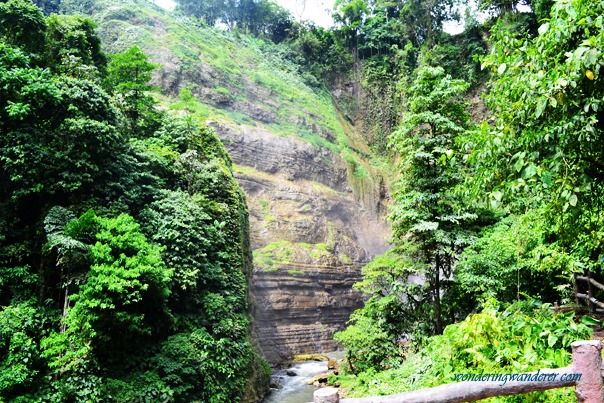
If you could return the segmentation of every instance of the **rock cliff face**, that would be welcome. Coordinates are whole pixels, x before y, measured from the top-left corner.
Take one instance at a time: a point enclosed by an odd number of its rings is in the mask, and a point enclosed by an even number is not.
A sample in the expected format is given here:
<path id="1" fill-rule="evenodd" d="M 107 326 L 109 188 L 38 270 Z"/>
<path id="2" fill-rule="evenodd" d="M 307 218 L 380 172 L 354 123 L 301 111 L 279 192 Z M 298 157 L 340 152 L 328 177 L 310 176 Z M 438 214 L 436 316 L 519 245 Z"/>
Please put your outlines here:
<path id="1" fill-rule="evenodd" d="M 325 149 L 318 149 L 303 141 L 278 137 L 267 131 L 255 129 L 236 129 L 211 122 L 236 164 L 236 177 L 246 192 L 250 213 L 251 236 L 255 259 L 253 294 L 255 298 L 255 330 L 266 359 L 273 364 L 286 360 L 297 354 L 332 351 L 338 347 L 332 338 L 334 332 L 342 330 L 351 313 L 363 305 L 362 295 L 351 288 L 361 278 L 360 269 L 364 263 L 387 248 L 384 236 L 389 229 L 380 217 L 383 208 L 379 190 L 371 198 L 373 203 L 357 196 L 351 187 L 347 165 L 343 157 Z M 379 182 L 371 187 L 380 187 Z"/>
<path id="2" fill-rule="evenodd" d="M 333 340 L 333 334 L 342 328 L 354 310 L 362 307 L 362 301 L 358 293 L 352 289 L 352 285 L 360 280 L 359 265 L 324 267 L 305 267 L 301 271 L 299 265 L 291 264 L 270 272 L 258 270 L 254 276 L 254 286 L 253 291 L 257 305 L 255 318 L 256 322 L 256 333 L 265 353 L 265 358 L 270 362 L 277 363 L 296 354 L 334 351 L 339 347 Z"/>
<path id="3" fill-rule="evenodd" d="M 339 114 L 330 94 L 323 90 L 308 87 L 295 71 L 296 67 L 279 58 L 271 46 L 174 17 L 153 5 L 135 0 L 129 3 L 104 5 L 103 0 L 98 0 L 85 12 L 95 16 L 108 51 L 121 51 L 136 43 L 143 48 L 160 67 L 154 72 L 153 83 L 162 88 L 166 96 L 177 96 L 182 88 L 188 88 L 195 99 L 187 108 L 192 113 L 207 117 L 231 155 L 236 176 L 246 193 L 250 214 L 251 238 L 255 261 L 253 281 L 255 332 L 264 354 L 273 365 L 296 354 L 320 352 L 338 348 L 331 338 L 334 332 L 343 328 L 350 314 L 362 305 L 362 298 L 351 286 L 360 279 L 360 267 L 375 255 L 387 249 L 386 237 L 389 229 L 383 218 L 388 192 L 388 175 L 368 162 L 374 157 L 364 135 Z M 137 16 L 128 10 L 135 6 L 145 11 Z"/>

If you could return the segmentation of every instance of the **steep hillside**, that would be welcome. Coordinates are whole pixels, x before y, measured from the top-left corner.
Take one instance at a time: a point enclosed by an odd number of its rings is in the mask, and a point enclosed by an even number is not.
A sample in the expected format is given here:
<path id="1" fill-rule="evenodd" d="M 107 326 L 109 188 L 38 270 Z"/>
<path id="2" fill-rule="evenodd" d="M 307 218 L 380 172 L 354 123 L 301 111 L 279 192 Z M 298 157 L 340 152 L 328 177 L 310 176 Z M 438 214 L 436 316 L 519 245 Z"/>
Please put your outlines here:
<path id="1" fill-rule="evenodd" d="M 250 211 L 251 240 L 255 258 L 254 293 L 256 301 L 255 328 L 265 355 L 271 362 L 276 363 L 295 354 L 322 351 L 336 348 L 331 335 L 342 328 L 351 312 L 362 305 L 361 297 L 350 287 L 360 276 L 359 267 L 386 248 L 387 224 L 383 221 L 384 203 L 388 195 L 389 181 L 383 170 L 375 167 L 385 164 L 375 159 L 365 140 L 337 110 L 328 91 L 307 85 L 297 66 L 281 57 L 281 48 L 246 36 L 229 33 L 175 16 L 146 1 L 114 2 L 101 0 L 94 2 L 63 2 L 64 11 L 90 14 L 99 24 L 99 30 L 107 52 L 122 51 L 135 44 L 143 48 L 159 66 L 152 80 L 166 97 L 181 97 L 178 107 L 208 119 L 231 155 L 237 178 L 247 194 Z"/>

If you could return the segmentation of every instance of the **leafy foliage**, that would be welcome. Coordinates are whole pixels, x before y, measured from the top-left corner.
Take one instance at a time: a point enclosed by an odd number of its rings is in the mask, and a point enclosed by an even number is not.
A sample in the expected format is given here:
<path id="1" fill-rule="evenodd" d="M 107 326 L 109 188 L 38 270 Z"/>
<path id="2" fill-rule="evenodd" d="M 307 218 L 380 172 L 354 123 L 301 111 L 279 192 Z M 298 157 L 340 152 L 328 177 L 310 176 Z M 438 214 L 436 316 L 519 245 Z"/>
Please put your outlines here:
<path id="1" fill-rule="evenodd" d="M 586 326 L 576 324 L 572 313 L 555 315 L 549 303 L 570 303 L 572 274 L 588 270 L 601 274 L 602 237 L 601 230 L 602 191 L 600 183 L 602 118 L 600 68 L 603 61 L 597 44 L 602 42 L 602 2 L 577 1 L 533 2 L 536 13 L 514 13 L 518 2 L 481 2 L 501 15 L 492 29 L 492 52 L 482 60 L 482 65 L 492 76 L 486 102 L 496 115 L 477 131 L 450 118 L 463 115 L 448 107 L 450 97 L 437 86 L 423 93 L 418 91 L 418 80 L 427 77 L 425 68 L 410 73 L 418 77 L 408 95 L 410 106 L 392 140 L 402 157 L 402 187 L 395 194 L 394 254 L 379 257 L 364 269 L 364 281 L 357 285 L 371 296 L 364 309 L 354 313 L 349 329 L 335 336 L 349 348 L 349 368 L 358 378 L 339 378 L 358 395 L 388 394 L 451 382 L 453 373 L 514 373 L 546 367 L 561 367 L 569 363 L 569 342 L 590 336 Z M 443 334 L 411 346 L 419 351 L 409 356 L 401 342 L 412 327 L 406 319 L 426 305 L 408 295 L 414 284 L 408 273 L 416 272 L 421 263 L 427 289 L 444 279 L 444 292 L 437 294 L 452 323 L 466 317 L 461 323 L 447 326 Z M 444 39 L 434 48 L 422 50 L 420 63 L 436 63 L 455 72 L 453 53 L 459 41 Z M 494 210 L 498 223 L 473 233 L 469 214 L 475 206 Z M 568 401 L 567 391 L 550 391 L 532 396 L 494 399 L 498 401 Z M 460 47 L 481 54 L 480 40 L 476 37 Z M 438 259 L 424 260 L 430 253 L 451 258 L 443 271 Z M 494 308 L 493 296 L 511 305 L 503 313 Z M 476 225 L 485 227 L 493 222 L 482 218 Z M 536 297 L 548 303 L 522 302 Z M 456 225 L 447 228 L 447 219 L 452 219 Z M 473 66 L 468 77 L 477 77 Z M 600 325 L 599 321 L 586 321 L 589 325 Z M 424 112 L 413 105 L 428 106 Z M 420 311 L 426 318 L 435 314 Z M 538 19 L 543 25 L 533 29 Z"/>
<path id="2" fill-rule="evenodd" d="M 443 334 L 422 341 L 422 349 L 409 355 L 403 364 L 378 373 L 371 369 L 353 378 L 341 376 L 336 380 L 349 390 L 349 396 L 393 394 L 454 382 L 454 374 L 520 373 L 533 371 L 542 368 L 564 367 L 570 364 L 571 358 L 569 347 L 573 341 L 589 338 L 590 330 L 586 325 L 574 323 L 573 312 L 554 314 L 549 305 L 535 302 L 524 302 L 512 304 L 504 310 L 499 310 L 496 301 L 490 299 L 482 312 L 468 316 L 464 321 L 448 326 Z M 534 393 L 525 397 L 531 401 L 569 401 L 572 390 L 560 389 Z M 494 401 L 517 401 L 517 396 L 494 398 Z"/>
<path id="3" fill-rule="evenodd" d="M 250 259 L 245 199 L 232 175 L 230 158 L 214 133 L 193 116 L 177 118 L 157 112 L 148 82 L 154 66 L 138 47 L 111 57 L 108 67 L 92 20 L 82 17 L 53 15 L 45 18 L 35 6 L 23 0 L 0 3 L 0 207 L 0 401 L 136 402 L 161 400 L 230 402 L 240 400 L 251 382 L 266 383 L 265 363 L 254 353 L 249 340 L 247 281 Z"/>
<path id="4" fill-rule="evenodd" d="M 86 71 L 93 67 L 101 72 L 105 70 L 107 62 L 106 57 L 102 51 L 100 38 L 96 34 L 96 23 L 89 18 L 78 16 L 70 16 L 53 14 L 46 19 L 48 26 L 46 33 L 47 37 L 46 44 L 47 64 L 53 68 L 61 70 L 76 77 L 94 79 L 96 73 Z"/>
<path id="5" fill-rule="evenodd" d="M 41 379 L 44 369 L 39 356 L 39 346 L 37 340 L 39 328 L 42 324 L 43 313 L 30 301 L 25 301 L 4 308 L 0 313 L 0 396 L 7 397 L 15 397 L 29 392 Z"/>
<path id="6" fill-rule="evenodd" d="M 473 235 L 472 223 L 476 216 L 463 208 L 458 197 L 453 194 L 453 189 L 461 179 L 461 172 L 456 160 L 455 138 L 469 128 L 469 117 L 458 97 L 468 87 L 464 82 L 445 76 L 442 68 L 424 68 L 419 71 L 416 81 L 409 91 L 409 109 L 403 119 L 401 127 L 391 135 L 391 143 L 403 156 L 401 164 L 402 178 L 394 193 L 395 203 L 392 208 L 390 217 L 393 222 L 394 238 L 401 253 L 412 258 L 411 266 L 425 277 L 427 295 L 418 297 L 435 305 L 434 330 L 440 334 L 443 329 L 440 301 L 441 289 L 441 278 L 450 279 L 457 254 L 468 243 Z"/>
<path id="7" fill-rule="evenodd" d="M 178 0 L 178 10 L 187 15 L 195 16 L 211 26 L 221 23 L 226 25 L 232 30 L 236 29 L 242 32 L 265 36 L 278 43 L 289 37 L 289 32 L 293 27 L 293 19 L 289 12 L 274 2 L 266 0 L 212 0 L 200 2 L 189 0 Z"/>
<path id="8" fill-rule="evenodd" d="M 28 1 L 16 0 L 8 0 L 10 1 L 0 3 L 0 36 L 5 44 L 11 45 L 15 47 L 22 48 L 28 52 L 36 52 L 42 50 L 43 41 L 39 41 L 46 29 L 46 22 L 42 13 L 38 7 Z"/>
<path id="9" fill-rule="evenodd" d="M 154 88 L 148 83 L 151 79 L 151 73 L 157 66 L 149 62 L 146 54 L 139 47 L 135 46 L 123 52 L 111 55 L 104 84 L 105 88 L 111 89 L 119 98 L 122 110 L 129 121 L 132 132 L 135 136 L 139 136 L 143 132 L 154 130 L 153 125 L 157 119 L 157 113 L 153 108 L 155 100 L 148 92 Z"/>
<path id="10" fill-rule="evenodd" d="M 542 301 L 568 301 L 572 281 L 573 261 L 572 257 L 565 253 L 557 242 L 551 242 L 556 238 L 547 223 L 544 212 L 537 210 L 521 215 L 507 216 L 492 227 L 485 229 L 474 245 L 465 249 L 455 269 L 454 287 L 458 289 L 458 302 L 460 306 L 464 304 L 466 312 L 473 310 L 478 303 L 492 297 L 509 304 L 525 295 L 529 295 Z"/>
<path id="11" fill-rule="evenodd" d="M 534 38 L 518 38 L 497 30 L 493 51 L 484 61 L 484 66 L 493 69 L 496 75 L 487 101 L 498 114 L 494 128 L 487 125 L 468 142 L 467 148 L 472 150 L 469 160 L 478 168 L 472 182 L 476 193 L 488 188 L 487 196 L 493 204 L 509 202 L 514 209 L 519 210 L 544 202 L 550 212 L 548 219 L 558 234 L 560 244 L 570 253 L 574 253 L 576 262 L 593 268 L 601 249 L 600 216 L 602 189 L 600 182 L 602 159 L 601 139 L 602 133 L 602 111 L 600 106 L 603 88 L 598 76 L 603 53 L 597 45 L 603 38 L 601 13 L 604 2 L 558 2 L 552 9 L 551 19 L 539 27 L 539 34 Z"/>

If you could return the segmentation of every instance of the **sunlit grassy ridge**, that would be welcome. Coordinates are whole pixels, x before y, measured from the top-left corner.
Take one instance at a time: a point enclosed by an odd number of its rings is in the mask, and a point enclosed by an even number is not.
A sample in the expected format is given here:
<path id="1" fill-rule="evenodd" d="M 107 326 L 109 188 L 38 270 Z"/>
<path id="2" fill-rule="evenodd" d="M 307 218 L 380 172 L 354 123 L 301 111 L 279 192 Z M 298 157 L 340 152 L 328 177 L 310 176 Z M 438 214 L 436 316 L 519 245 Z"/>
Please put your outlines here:
<path id="1" fill-rule="evenodd" d="M 141 0 L 124 1 L 102 0 L 78 1 L 68 0 L 62 4 L 65 12 L 78 12 L 92 16 L 99 25 L 98 29 L 108 54 L 123 51 L 134 45 L 141 47 L 160 68 L 156 75 L 164 88 L 158 98 L 173 109 L 183 108 L 200 117 L 210 119 L 231 127 L 261 127 L 277 136 L 295 138 L 341 155 L 348 168 L 350 184 L 358 200 L 363 201 L 374 196 L 373 185 L 383 180 L 383 166 L 373 170 L 369 161 L 373 157 L 365 139 L 339 113 L 328 90 L 318 84 L 317 80 L 289 59 L 291 52 L 285 45 L 277 45 L 251 36 L 207 26 L 201 22 L 169 12 L 147 1 Z M 174 102 L 182 88 L 189 88 L 194 97 L 190 103 Z M 267 115 L 269 119 L 258 119 L 257 113 Z"/>
<path id="2" fill-rule="evenodd" d="M 92 15 L 99 25 L 99 32 L 103 38 L 105 48 L 109 53 L 123 51 L 133 45 L 138 45 L 151 55 L 154 61 L 163 65 L 167 63 L 179 66 L 179 87 L 191 85 L 194 90 L 202 87 L 230 98 L 232 102 L 249 102 L 277 115 L 275 121 L 266 125 L 276 135 L 297 137 L 314 145 L 322 146 L 338 152 L 350 145 L 339 120 L 327 89 L 307 85 L 298 66 L 286 59 L 287 49 L 246 35 L 210 27 L 191 19 L 171 14 L 149 2 L 141 0 L 119 2 L 108 0 L 98 0 L 86 4 L 66 2 L 67 11 L 77 11 Z M 242 125 L 254 125 L 253 119 L 246 119 L 232 110 L 204 105 L 197 111 L 209 118 Z"/>

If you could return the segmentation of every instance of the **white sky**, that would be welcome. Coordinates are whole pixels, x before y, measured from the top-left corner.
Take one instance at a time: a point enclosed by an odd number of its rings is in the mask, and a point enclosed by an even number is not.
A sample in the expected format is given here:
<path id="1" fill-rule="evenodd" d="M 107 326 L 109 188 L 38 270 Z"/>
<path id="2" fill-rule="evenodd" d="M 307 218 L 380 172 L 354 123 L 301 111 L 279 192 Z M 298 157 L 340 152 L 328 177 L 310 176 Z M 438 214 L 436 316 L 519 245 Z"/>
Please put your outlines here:
<path id="1" fill-rule="evenodd" d="M 325 28 L 329 28 L 333 23 L 332 19 L 329 12 L 332 11 L 335 0 L 273 0 L 280 5 L 289 10 L 296 20 L 310 20 L 315 22 L 316 24 Z M 445 31 L 451 34 L 456 34 L 463 31 L 463 22 L 459 23 L 445 23 L 443 27 Z M 173 0 L 151 0 L 156 4 L 166 9 L 171 10 L 176 6 Z M 484 14 L 482 18 L 479 14 L 478 20 L 484 19 Z M 475 10 L 475 4 L 469 6 Z M 528 11 L 523 9 L 522 11 Z"/>
<path id="2" fill-rule="evenodd" d="M 335 0 L 273 0 L 279 5 L 289 10 L 296 20 L 310 20 L 315 22 L 316 24 L 325 28 L 328 28 L 334 23 L 329 13 L 333 8 Z"/>
<path id="3" fill-rule="evenodd" d="M 163 8 L 171 11 L 172 10 L 175 8 L 175 2 L 171 0 L 150 0 L 154 3 Z"/>

